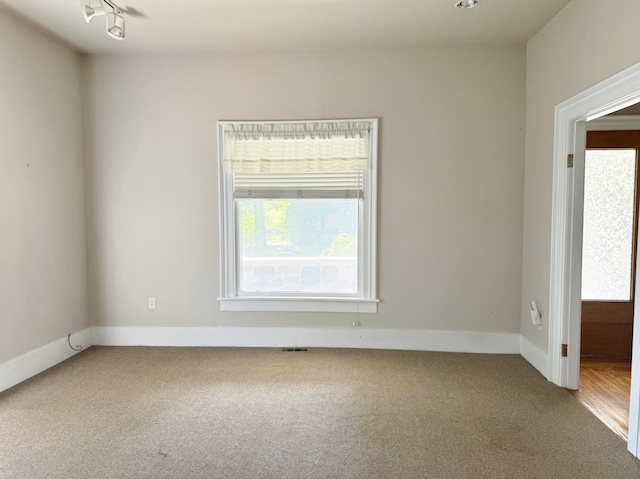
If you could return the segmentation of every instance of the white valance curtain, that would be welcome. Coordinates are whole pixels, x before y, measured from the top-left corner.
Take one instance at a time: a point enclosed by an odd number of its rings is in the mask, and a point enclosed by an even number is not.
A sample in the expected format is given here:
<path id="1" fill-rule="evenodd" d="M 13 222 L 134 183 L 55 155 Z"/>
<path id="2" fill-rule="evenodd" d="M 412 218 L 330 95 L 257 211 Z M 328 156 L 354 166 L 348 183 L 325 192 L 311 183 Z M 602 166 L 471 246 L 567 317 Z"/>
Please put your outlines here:
<path id="1" fill-rule="evenodd" d="M 244 174 L 269 173 L 283 173 L 287 174 L 329 172 L 345 172 L 364 171 L 370 167 L 370 141 L 371 123 L 366 121 L 358 122 L 328 122 L 288 123 L 231 123 L 225 125 L 223 167 L 226 172 Z"/>

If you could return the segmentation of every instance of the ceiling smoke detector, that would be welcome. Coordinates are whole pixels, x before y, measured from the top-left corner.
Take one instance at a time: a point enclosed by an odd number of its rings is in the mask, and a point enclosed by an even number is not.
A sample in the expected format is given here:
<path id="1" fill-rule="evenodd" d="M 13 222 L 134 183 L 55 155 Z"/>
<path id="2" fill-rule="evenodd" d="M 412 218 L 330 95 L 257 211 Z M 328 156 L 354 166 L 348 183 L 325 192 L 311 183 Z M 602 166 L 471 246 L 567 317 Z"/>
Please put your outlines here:
<path id="1" fill-rule="evenodd" d="M 460 0 L 460 1 L 456 3 L 456 8 L 463 10 L 470 9 L 471 9 L 479 5 L 480 1 L 481 0 Z"/>

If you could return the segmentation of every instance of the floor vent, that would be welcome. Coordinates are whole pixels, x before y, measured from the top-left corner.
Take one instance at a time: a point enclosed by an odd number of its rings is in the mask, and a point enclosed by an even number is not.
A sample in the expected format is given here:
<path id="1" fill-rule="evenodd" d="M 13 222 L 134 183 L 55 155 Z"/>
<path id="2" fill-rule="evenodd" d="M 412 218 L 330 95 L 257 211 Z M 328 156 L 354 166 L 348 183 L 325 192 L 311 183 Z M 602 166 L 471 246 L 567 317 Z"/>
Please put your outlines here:
<path id="1" fill-rule="evenodd" d="M 307 348 L 283 348 L 282 351 L 285 352 L 307 352 Z"/>

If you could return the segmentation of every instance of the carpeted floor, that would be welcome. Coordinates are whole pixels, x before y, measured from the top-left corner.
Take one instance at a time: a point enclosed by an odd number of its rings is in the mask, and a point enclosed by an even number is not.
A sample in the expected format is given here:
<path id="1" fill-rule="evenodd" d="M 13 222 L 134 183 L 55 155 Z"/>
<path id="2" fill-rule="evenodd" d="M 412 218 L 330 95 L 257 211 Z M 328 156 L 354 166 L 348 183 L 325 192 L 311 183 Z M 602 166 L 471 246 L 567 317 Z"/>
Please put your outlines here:
<path id="1" fill-rule="evenodd" d="M 519 356 L 457 354 L 396 351 L 311 349 L 307 352 L 283 352 L 278 349 L 173 348 L 116 348 L 94 347 L 36 377 L 0 394 L 0 478 L 407 478 L 595 478 L 640 478 L 640 463 L 626 451 L 626 443 L 596 419 L 565 390 L 552 386 Z"/>

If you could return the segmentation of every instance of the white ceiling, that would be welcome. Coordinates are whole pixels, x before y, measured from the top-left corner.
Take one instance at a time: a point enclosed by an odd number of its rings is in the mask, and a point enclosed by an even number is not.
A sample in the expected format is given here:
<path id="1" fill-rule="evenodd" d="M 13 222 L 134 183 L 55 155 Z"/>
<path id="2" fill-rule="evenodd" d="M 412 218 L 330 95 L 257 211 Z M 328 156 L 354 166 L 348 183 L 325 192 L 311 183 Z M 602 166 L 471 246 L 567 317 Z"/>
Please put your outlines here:
<path id="1" fill-rule="evenodd" d="M 112 39 L 105 34 L 105 17 L 94 18 L 91 24 L 86 24 L 81 13 L 80 0 L 0 0 L 0 4 L 48 30 L 83 53 L 107 53 L 111 54 L 259 50 L 277 50 L 401 46 L 485 44 L 489 45 L 525 43 L 570 0 L 481 0 L 480 7 L 462 12 L 454 7 L 454 0 L 114 0 L 121 7 L 131 7 L 145 16 L 126 16 L 126 38 L 123 42 Z"/>

